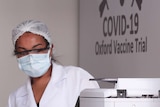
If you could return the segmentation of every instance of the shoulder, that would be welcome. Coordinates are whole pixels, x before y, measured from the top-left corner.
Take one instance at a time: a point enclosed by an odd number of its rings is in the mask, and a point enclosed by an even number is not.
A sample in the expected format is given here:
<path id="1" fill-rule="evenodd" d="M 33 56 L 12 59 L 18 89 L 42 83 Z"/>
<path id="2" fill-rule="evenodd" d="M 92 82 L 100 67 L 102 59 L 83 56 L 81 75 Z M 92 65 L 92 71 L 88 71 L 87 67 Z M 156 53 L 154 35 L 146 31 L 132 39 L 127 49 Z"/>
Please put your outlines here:
<path id="1" fill-rule="evenodd" d="M 66 82 L 69 86 L 74 87 L 78 87 L 78 89 L 82 89 L 80 90 L 87 88 L 99 88 L 99 86 L 97 82 L 95 81 L 91 81 L 89 80 L 95 78 L 88 72 L 82 68 L 81 67 L 71 66 L 64 66 L 56 64 L 54 64 L 53 78 L 63 78 L 63 77 L 66 78 Z M 58 79 L 60 80 L 62 79 Z"/>
<path id="2" fill-rule="evenodd" d="M 67 77 L 68 80 L 73 81 L 74 81 L 74 83 L 78 85 L 81 90 L 85 89 L 86 88 L 99 88 L 99 87 L 98 83 L 94 81 L 91 81 L 89 80 L 95 78 L 88 72 L 82 68 L 81 67 L 71 66 L 64 66 L 63 68 L 66 73 Z"/>
<path id="3" fill-rule="evenodd" d="M 17 98 L 23 96 L 25 96 L 27 93 L 27 85 L 25 84 L 21 86 L 13 92 L 11 93 L 9 97 L 12 98 Z"/>
<path id="4" fill-rule="evenodd" d="M 53 67 L 54 65 L 53 69 L 54 67 L 54 72 L 59 73 L 61 72 L 61 74 L 66 74 L 64 75 L 71 76 L 71 75 L 74 76 L 72 75 L 82 77 L 84 78 L 87 77 L 87 78 L 89 77 L 93 78 L 93 76 L 87 72 L 87 71 L 80 67 L 72 66 L 64 66 L 56 63 L 52 63 L 54 64 Z"/>
<path id="5" fill-rule="evenodd" d="M 87 71 L 80 67 L 72 66 L 64 66 L 64 68 L 63 68 L 66 73 L 66 74 L 70 76 L 71 75 L 73 75 L 77 77 L 84 78 L 93 78 L 93 76 Z"/>

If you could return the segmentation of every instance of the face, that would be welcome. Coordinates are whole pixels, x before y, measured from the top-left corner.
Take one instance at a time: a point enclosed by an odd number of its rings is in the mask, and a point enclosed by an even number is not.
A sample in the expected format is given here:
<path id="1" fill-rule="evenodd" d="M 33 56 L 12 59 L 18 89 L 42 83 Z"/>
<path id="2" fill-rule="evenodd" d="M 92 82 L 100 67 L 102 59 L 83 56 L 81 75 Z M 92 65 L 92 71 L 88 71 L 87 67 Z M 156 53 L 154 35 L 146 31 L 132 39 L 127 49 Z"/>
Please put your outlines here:
<path id="1" fill-rule="evenodd" d="M 49 48 L 47 48 L 47 43 L 46 41 L 42 36 L 28 32 L 26 33 L 25 33 L 17 39 L 15 49 L 15 53 L 18 58 L 22 57 L 29 54 L 36 53 L 34 54 L 43 53 L 47 53 Z"/>

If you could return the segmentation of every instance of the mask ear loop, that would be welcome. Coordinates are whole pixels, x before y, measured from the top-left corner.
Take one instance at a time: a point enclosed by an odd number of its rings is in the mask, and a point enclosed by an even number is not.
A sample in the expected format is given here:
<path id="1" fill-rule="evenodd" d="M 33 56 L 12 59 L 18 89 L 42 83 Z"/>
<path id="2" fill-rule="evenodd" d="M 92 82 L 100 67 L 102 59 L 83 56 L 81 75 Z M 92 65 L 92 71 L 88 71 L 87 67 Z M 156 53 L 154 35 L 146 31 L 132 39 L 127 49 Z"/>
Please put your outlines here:
<path id="1" fill-rule="evenodd" d="M 55 51 L 55 47 L 52 47 L 53 44 L 50 44 L 50 48 L 52 48 L 52 53 L 54 56 Z"/>
<path id="2" fill-rule="evenodd" d="M 51 63 L 52 59 L 52 53 L 50 57 L 50 54 L 52 46 L 51 43 L 48 51 L 48 56 Z"/>
<path id="3" fill-rule="evenodd" d="M 52 47 L 52 45 L 54 44 L 50 44 L 50 50 L 52 48 L 51 58 L 52 61 L 55 62 L 57 61 L 54 56 L 56 54 L 56 50 L 54 46 Z"/>

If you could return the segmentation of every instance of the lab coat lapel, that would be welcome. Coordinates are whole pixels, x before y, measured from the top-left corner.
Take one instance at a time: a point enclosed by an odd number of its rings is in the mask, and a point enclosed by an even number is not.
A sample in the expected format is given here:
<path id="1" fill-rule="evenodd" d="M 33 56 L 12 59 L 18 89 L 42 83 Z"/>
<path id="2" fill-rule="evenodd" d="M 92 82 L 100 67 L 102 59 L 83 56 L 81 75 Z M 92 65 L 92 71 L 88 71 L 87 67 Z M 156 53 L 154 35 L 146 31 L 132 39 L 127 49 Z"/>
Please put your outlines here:
<path id="1" fill-rule="evenodd" d="M 27 101 L 26 105 L 28 105 L 25 107 L 37 107 L 34 96 L 31 85 L 30 78 L 27 83 L 27 93 L 28 91 Z"/>
<path id="2" fill-rule="evenodd" d="M 54 97 L 57 93 L 59 90 L 58 84 L 63 81 L 66 77 L 66 76 L 65 72 L 64 72 L 62 67 L 56 64 L 53 64 L 52 75 L 51 79 L 46 88 L 44 93 L 43 94 L 42 99 L 41 97 L 40 105 L 44 105 L 47 104 L 47 100 L 48 102 L 51 98 L 55 98 Z"/>

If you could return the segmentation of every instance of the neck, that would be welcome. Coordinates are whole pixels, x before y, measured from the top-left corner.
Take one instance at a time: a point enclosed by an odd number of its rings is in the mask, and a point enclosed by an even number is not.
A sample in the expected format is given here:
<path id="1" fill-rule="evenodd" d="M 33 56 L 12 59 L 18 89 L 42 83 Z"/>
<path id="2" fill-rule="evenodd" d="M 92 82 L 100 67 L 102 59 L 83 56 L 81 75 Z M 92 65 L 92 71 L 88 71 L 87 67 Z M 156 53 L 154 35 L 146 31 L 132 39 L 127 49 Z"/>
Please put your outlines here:
<path id="1" fill-rule="evenodd" d="M 31 84 L 34 85 L 39 84 L 43 84 L 44 83 L 45 85 L 46 81 L 48 83 L 51 77 L 52 71 L 52 65 L 51 65 L 47 72 L 43 75 L 40 77 L 35 78 L 31 78 Z"/>

